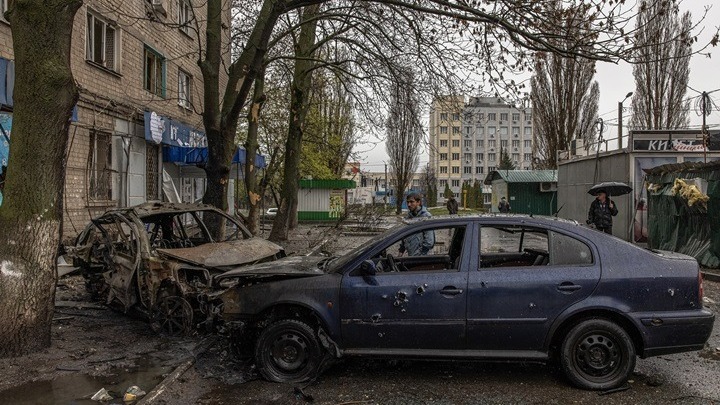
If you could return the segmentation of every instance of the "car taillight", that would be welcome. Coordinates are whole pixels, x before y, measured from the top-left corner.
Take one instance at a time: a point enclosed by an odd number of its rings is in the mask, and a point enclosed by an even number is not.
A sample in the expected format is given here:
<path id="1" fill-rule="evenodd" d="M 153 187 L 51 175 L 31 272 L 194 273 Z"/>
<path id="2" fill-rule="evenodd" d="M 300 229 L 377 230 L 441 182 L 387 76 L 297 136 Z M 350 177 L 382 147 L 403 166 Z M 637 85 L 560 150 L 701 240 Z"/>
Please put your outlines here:
<path id="1" fill-rule="evenodd" d="M 703 289 L 703 279 L 702 274 L 699 270 L 698 273 L 698 301 L 701 308 L 703 304 L 704 287 Z"/>

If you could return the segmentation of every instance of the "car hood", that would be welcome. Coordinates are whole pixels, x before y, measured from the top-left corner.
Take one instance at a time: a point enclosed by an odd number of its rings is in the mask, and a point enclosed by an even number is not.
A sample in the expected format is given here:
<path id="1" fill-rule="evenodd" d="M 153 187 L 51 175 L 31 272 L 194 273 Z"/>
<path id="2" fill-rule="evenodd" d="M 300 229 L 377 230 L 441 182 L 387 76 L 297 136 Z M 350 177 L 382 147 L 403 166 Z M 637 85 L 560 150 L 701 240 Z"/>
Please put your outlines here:
<path id="1" fill-rule="evenodd" d="M 171 249 L 157 249 L 158 254 L 165 257 L 180 260 L 197 266 L 210 267 L 216 268 L 238 266 L 247 264 L 271 257 L 282 251 L 283 247 L 264 239 L 253 237 L 254 238 L 215 243 L 209 243 L 195 247 Z"/>
<path id="2" fill-rule="evenodd" d="M 219 280 L 238 277 L 273 277 L 277 276 L 290 277 L 302 277 L 317 276 L 325 274 L 319 265 L 322 261 L 330 259 L 324 256 L 294 256 L 280 259 L 276 261 L 247 266 L 228 271 L 215 277 L 215 280 Z"/>

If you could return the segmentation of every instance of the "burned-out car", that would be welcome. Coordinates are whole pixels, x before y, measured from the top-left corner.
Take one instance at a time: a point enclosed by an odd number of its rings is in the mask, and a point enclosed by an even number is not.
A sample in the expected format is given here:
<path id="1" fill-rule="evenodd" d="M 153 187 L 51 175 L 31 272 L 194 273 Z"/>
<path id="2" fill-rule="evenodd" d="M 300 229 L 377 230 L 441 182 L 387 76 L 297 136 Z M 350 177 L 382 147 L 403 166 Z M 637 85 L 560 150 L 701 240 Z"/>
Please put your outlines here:
<path id="1" fill-rule="evenodd" d="M 428 218 L 391 229 L 344 256 L 335 258 L 289 257 L 273 262 L 239 268 L 214 277 L 216 282 L 227 290 L 219 294 L 224 304 L 223 316 L 235 347 L 254 357 L 259 370 L 265 378 L 275 381 L 301 381 L 315 377 L 329 358 L 344 356 L 370 356 L 548 362 L 557 359 L 571 383 L 586 389 L 609 389 L 624 384 L 634 367 L 636 358 L 702 349 L 712 330 L 714 315 L 703 307 L 702 279 L 695 258 L 670 252 L 641 249 L 619 239 L 569 221 L 550 218 L 499 216 Z M 401 242 L 421 233 L 433 236 L 434 246 L 426 256 L 402 256 Z"/>
<path id="2" fill-rule="evenodd" d="M 68 252 L 86 280 L 89 290 L 108 304 L 118 306 L 124 311 L 139 310 L 150 318 L 153 328 L 170 334 L 185 333 L 202 324 L 211 325 L 215 313 L 204 297 L 212 290 L 212 277 L 239 266 L 274 260 L 284 257 L 285 253 L 281 247 L 264 239 L 253 237 L 246 227 L 232 217 L 209 205 L 160 203 L 146 203 L 132 207 L 110 210 L 92 221 L 82 232 Z"/>

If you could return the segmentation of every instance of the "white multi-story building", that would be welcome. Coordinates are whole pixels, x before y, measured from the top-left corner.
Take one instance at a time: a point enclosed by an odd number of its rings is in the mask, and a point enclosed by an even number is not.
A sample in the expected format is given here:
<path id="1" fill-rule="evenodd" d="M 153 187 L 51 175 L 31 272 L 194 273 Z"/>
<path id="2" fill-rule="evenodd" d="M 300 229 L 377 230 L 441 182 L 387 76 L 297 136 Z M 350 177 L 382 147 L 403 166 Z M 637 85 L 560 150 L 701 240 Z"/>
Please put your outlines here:
<path id="1" fill-rule="evenodd" d="M 514 107 L 495 97 L 471 97 L 467 103 L 463 96 L 447 96 L 434 100 L 430 115 L 430 163 L 438 180 L 438 197 L 441 202 L 446 184 L 459 198 L 463 182 L 483 181 L 486 175 L 498 167 L 501 159 L 501 151 L 505 150 L 517 169 L 532 169 L 532 144 L 533 134 L 531 109 Z M 489 203 L 491 194 L 489 189 L 484 191 L 485 202 Z"/>

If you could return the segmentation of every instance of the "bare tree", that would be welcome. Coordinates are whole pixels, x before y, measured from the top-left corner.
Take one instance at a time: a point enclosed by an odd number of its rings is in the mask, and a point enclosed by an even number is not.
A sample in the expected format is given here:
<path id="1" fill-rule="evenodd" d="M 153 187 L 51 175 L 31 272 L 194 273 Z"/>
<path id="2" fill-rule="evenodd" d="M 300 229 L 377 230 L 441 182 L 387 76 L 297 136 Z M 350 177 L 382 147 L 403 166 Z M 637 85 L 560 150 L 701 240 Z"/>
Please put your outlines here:
<path id="1" fill-rule="evenodd" d="M 632 110 L 631 126 L 638 129 L 671 129 L 685 127 L 689 122 L 688 112 L 690 107 L 690 101 L 684 99 L 689 78 L 689 64 L 694 40 L 691 36 L 692 21 L 690 13 L 686 12 L 680 17 L 677 2 L 672 0 L 641 1 L 635 37 L 637 48 L 635 54 L 633 72 L 636 87 L 632 100 Z"/>
<path id="2" fill-rule="evenodd" d="M 557 165 L 557 152 L 568 149 L 573 139 L 580 139 L 590 144 L 594 138 L 593 124 L 597 118 L 599 95 L 599 87 L 597 81 L 593 81 L 595 70 L 595 61 L 578 56 L 566 57 L 556 53 L 538 52 L 536 55 L 535 72 L 531 80 L 531 97 L 533 108 L 534 146 L 534 155 L 539 158 L 536 168 L 556 169 Z M 557 38 L 552 40 L 557 46 L 572 48 L 576 46 L 584 46 L 577 40 L 587 33 L 589 10 L 584 5 L 573 9 L 561 9 L 560 2 L 554 1 L 555 7 L 548 10 L 548 19 L 555 28 Z"/>
<path id="3" fill-rule="evenodd" d="M 395 182 L 396 214 L 401 214 L 404 195 L 419 164 L 419 155 L 424 135 L 420 119 L 420 107 L 417 96 L 414 92 L 414 74 L 410 68 L 405 67 L 398 69 L 399 76 L 396 84 L 391 90 L 389 112 L 386 126 L 387 130 L 386 148 L 389 158 L 390 169 Z"/>

